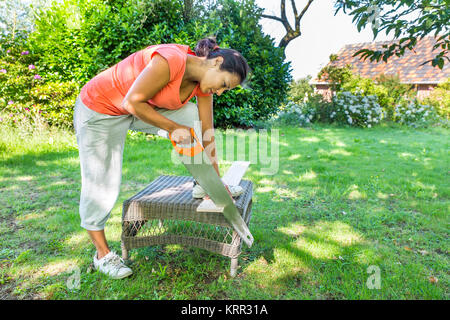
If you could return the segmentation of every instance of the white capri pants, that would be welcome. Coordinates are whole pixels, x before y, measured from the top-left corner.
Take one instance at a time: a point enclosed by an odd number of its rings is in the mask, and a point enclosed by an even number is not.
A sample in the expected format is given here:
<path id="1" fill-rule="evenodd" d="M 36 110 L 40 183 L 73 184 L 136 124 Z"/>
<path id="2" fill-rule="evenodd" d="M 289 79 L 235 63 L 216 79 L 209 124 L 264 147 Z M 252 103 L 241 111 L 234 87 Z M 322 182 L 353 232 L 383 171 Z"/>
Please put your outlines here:
<path id="1" fill-rule="evenodd" d="M 114 116 L 99 113 L 85 106 L 78 95 L 76 100 L 74 114 L 74 125 L 79 152 L 81 175 L 81 191 L 79 211 L 81 219 L 81 227 L 93 231 L 103 230 L 106 222 L 110 215 L 119 194 L 122 175 L 122 166 L 124 145 L 128 130 L 139 131 L 159 135 L 168 139 L 168 132 L 142 121 L 132 115 L 124 115 Z M 174 110 L 155 108 L 157 112 L 177 123 L 193 128 L 200 141 L 202 136 L 201 124 L 199 120 L 198 109 L 196 104 L 189 102 L 181 108 Z"/>

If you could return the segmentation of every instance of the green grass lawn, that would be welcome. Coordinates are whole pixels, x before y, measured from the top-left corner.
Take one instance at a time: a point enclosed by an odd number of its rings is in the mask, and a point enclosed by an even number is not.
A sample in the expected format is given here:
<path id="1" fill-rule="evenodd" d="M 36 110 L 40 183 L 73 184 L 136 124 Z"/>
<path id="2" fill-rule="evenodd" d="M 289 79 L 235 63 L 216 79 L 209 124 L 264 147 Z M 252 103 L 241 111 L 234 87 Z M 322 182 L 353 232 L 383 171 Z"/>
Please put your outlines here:
<path id="1" fill-rule="evenodd" d="M 0 299 L 319 299 L 449 299 L 449 173 L 449 130 L 438 128 L 423 130 L 387 127 L 360 129 L 316 126 L 312 128 L 280 128 L 279 170 L 273 176 L 261 174 L 262 165 L 252 164 L 244 177 L 254 183 L 253 211 L 250 229 L 254 237 L 254 244 L 250 249 L 244 245 L 237 277 L 229 277 L 229 259 L 203 250 L 174 245 L 151 247 L 131 250 L 130 257 L 134 275 L 124 280 L 112 280 L 90 268 L 94 250 L 84 229 L 79 226 L 78 210 L 80 182 L 78 153 L 74 133 L 63 131 L 48 131 L 26 134 L 2 127 L 0 134 Z M 112 249 L 120 253 L 121 203 L 162 174 L 189 175 L 184 166 L 173 164 L 170 159 L 171 143 L 167 140 L 138 134 L 128 137 L 125 152 L 121 193 L 106 227 L 106 234 Z M 80 289 L 69 289 L 68 284 L 76 272 L 77 267 L 80 272 Z M 379 271 L 381 288 L 369 288 L 367 284 L 374 275 L 374 269 Z M 220 161 L 222 173 L 230 166 L 230 161 Z M 228 131 L 227 135 L 240 135 L 234 131 Z"/>

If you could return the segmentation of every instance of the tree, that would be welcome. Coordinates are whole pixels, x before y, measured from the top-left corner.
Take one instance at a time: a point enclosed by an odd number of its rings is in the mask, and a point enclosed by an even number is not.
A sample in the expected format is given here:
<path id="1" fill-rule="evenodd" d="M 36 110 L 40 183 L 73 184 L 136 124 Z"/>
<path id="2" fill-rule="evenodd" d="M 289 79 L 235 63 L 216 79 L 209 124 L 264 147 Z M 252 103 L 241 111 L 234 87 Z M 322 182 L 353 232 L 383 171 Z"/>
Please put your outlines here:
<path id="1" fill-rule="evenodd" d="M 286 101 L 289 84 L 292 79 L 290 72 L 290 63 L 285 61 L 282 48 L 277 47 L 271 37 L 263 33 L 259 23 L 262 11 L 256 4 L 254 0 L 216 0 L 210 2 L 210 6 L 205 9 L 206 15 L 198 22 L 206 27 L 210 35 L 216 35 L 220 47 L 227 47 L 235 49 L 243 54 L 252 70 L 248 85 L 241 88 L 237 88 L 226 93 L 215 99 L 214 113 L 215 121 L 223 126 L 240 126 L 245 127 L 253 125 L 257 121 L 267 120 L 278 111 L 280 105 Z"/>
<path id="2" fill-rule="evenodd" d="M 211 0 L 209 0 L 209 4 L 204 2 L 207 2 L 203 0 L 178 0 L 182 3 L 183 19 L 184 23 L 188 23 L 189 21 L 194 20 L 201 16 L 205 15 L 205 9 L 206 9 L 208 5 L 210 6 L 211 4 Z"/>
<path id="3" fill-rule="evenodd" d="M 280 6 L 281 12 L 281 17 L 270 15 L 262 14 L 261 17 L 271 19 L 282 23 L 286 31 L 286 33 L 281 40 L 278 46 L 283 49 L 283 53 L 289 42 L 301 35 L 301 31 L 300 24 L 301 20 L 306 12 L 309 8 L 311 4 L 314 0 L 309 0 L 303 9 L 300 13 L 298 13 L 295 1 L 291 0 L 291 4 L 293 12 L 295 18 L 294 29 L 291 25 L 287 18 L 286 11 L 286 0 L 281 0 Z"/>
<path id="4" fill-rule="evenodd" d="M 193 0 L 184 0 L 183 3 L 183 18 L 185 22 L 187 22 L 191 19 L 193 12 Z"/>
<path id="5" fill-rule="evenodd" d="M 2 0 L 0 3 L 0 36 L 4 38 L 10 38 L 11 42 L 15 40 L 17 36 L 20 36 L 26 34 L 32 30 L 32 26 L 31 11 L 29 5 L 32 1 L 6 0 Z M 41 1 L 35 1 L 39 6 Z"/>
<path id="6" fill-rule="evenodd" d="M 429 35 L 436 37 L 436 42 L 433 49 L 440 48 L 440 51 L 430 60 L 424 61 L 423 64 L 429 63 L 442 69 L 446 60 L 450 61 L 448 56 L 450 48 L 450 0 L 364 0 L 360 1 L 348 0 L 336 0 L 335 5 L 336 10 L 335 14 L 341 10 L 353 17 L 353 22 L 356 23 L 358 31 L 370 25 L 375 39 L 380 32 L 385 30 L 386 34 L 394 33 L 394 39 L 400 40 L 390 45 L 383 45 L 384 52 L 380 50 L 376 51 L 367 49 L 360 50 L 353 55 L 366 59 L 370 57 L 370 61 L 379 61 L 382 59 L 386 62 L 392 55 L 402 56 L 406 49 L 412 50 L 419 40 Z"/>

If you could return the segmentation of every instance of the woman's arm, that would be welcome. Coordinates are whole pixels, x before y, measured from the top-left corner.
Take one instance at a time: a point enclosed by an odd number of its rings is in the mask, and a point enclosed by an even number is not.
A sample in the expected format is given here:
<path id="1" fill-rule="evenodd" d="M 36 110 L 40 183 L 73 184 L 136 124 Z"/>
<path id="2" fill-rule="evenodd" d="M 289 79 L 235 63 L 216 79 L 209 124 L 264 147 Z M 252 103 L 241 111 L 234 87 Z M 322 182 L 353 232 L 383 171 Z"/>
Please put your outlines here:
<path id="1" fill-rule="evenodd" d="M 216 149 L 214 133 L 213 118 L 213 95 L 209 96 L 205 96 L 197 97 L 197 101 L 199 113 L 199 118 L 201 122 L 202 126 L 203 144 L 206 152 L 211 160 L 212 164 L 216 171 L 219 176 L 221 176 L 219 170 L 216 154 Z"/>
<path id="2" fill-rule="evenodd" d="M 152 125 L 158 127 L 171 133 L 177 129 L 185 128 L 187 133 L 177 135 L 176 142 L 181 142 L 186 136 L 190 136 L 189 128 L 181 125 L 165 117 L 157 112 L 147 101 L 151 99 L 169 82 L 170 76 L 170 71 L 168 63 L 161 55 L 155 55 L 150 62 L 138 76 L 129 90 L 122 103 L 122 107 L 131 114 L 143 121 Z"/>

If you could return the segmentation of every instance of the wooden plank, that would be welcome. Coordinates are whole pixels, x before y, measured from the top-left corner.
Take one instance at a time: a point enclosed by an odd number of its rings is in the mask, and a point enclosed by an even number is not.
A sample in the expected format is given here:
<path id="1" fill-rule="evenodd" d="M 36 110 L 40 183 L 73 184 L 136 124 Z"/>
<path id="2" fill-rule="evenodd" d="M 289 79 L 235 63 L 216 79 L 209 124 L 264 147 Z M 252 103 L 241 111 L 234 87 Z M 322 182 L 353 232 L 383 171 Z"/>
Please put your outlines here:
<path id="1" fill-rule="evenodd" d="M 242 178 L 249 166 L 250 162 L 248 161 L 234 161 L 231 166 L 225 174 L 222 179 L 227 185 L 234 186 L 239 185 L 240 182 Z"/>
<path id="2" fill-rule="evenodd" d="M 227 171 L 222 179 L 227 185 L 234 186 L 239 184 L 242 178 L 249 166 L 250 162 L 248 161 L 235 161 Z M 211 199 L 204 199 L 197 208 L 196 212 L 223 212 L 224 208 L 216 205 L 214 203 Z"/>
<path id="3" fill-rule="evenodd" d="M 210 199 L 204 199 L 197 208 L 196 211 L 199 212 L 223 212 L 224 208 L 225 207 L 216 206 L 212 200 Z"/>

